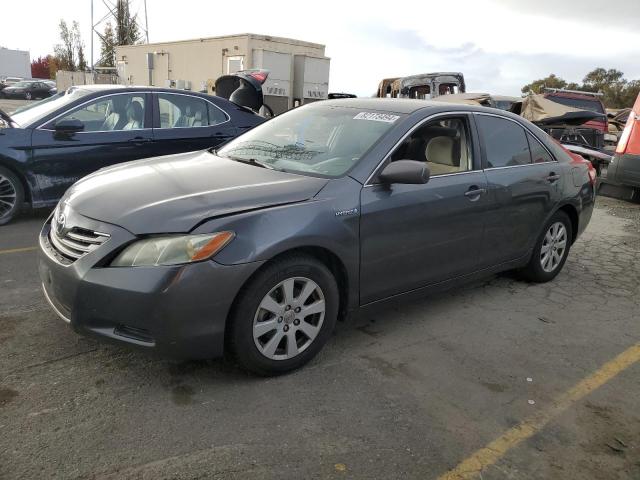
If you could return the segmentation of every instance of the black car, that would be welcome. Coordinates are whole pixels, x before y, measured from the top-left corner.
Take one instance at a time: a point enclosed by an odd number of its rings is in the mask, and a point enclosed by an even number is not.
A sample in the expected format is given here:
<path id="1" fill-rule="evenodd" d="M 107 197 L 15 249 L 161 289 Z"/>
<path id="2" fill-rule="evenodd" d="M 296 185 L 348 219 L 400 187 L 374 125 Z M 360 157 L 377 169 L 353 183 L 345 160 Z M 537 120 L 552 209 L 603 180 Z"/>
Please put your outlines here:
<path id="1" fill-rule="evenodd" d="M 54 310 L 78 332 L 178 357 L 208 358 L 231 352 L 245 368 L 264 374 L 284 373 L 309 361 L 329 339 L 338 315 L 392 299 L 402 300 L 504 270 L 519 269 L 529 281 L 549 282 L 561 271 L 573 242 L 589 224 L 595 198 L 595 178 L 587 161 L 571 156 L 540 129 L 521 117 L 495 109 L 417 100 L 377 99 L 342 99 L 317 102 L 284 113 L 216 149 L 145 160 L 102 170 L 82 180 L 69 189 L 41 231 L 39 270 L 44 292 Z"/>
<path id="2" fill-rule="evenodd" d="M 247 109 L 222 98 L 189 92 L 149 87 L 92 86 L 73 87 L 67 91 L 18 111 L 11 116 L 3 114 L 0 123 L 6 127 L 0 129 L 0 225 L 7 223 L 20 212 L 24 203 L 29 203 L 34 207 L 54 206 L 69 186 L 79 179 L 101 168 L 118 163 L 149 157 L 199 150 L 214 147 L 264 121 L 262 117 Z"/>
<path id="3" fill-rule="evenodd" d="M 50 81 L 38 80 L 24 80 L 9 86 L 7 86 L 0 91 L 0 97 L 11 99 L 24 99 L 28 100 L 37 99 L 42 99 L 50 97 L 57 93 L 57 88 Z"/>

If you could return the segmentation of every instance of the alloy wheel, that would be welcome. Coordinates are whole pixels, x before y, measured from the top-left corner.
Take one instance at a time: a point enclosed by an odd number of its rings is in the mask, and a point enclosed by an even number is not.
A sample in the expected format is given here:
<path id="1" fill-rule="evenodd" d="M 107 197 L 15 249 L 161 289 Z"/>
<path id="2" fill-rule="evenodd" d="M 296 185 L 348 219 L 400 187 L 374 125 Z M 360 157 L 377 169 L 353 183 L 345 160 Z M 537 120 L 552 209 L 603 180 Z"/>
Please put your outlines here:
<path id="1" fill-rule="evenodd" d="M 540 255 L 540 264 L 545 272 L 550 273 L 554 271 L 560 264 L 565 254 L 567 246 L 567 230 L 562 222 L 555 222 L 549 228 L 543 240 Z"/>
<path id="2" fill-rule="evenodd" d="M 324 293 L 317 283 L 310 279 L 303 277 L 292 277 L 280 282 L 264 296 L 255 314 L 253 325 L 253 333 L 254 343 L 262 355 L 272 360 L 287 360 L 297 356 L 309 347 L 320 332 L 324 319 L 326 308 Z"/>
<path id="3" fill-rule="evenodd" d="M 10 179 L 0 174 L 0 218 L 1 218 L 14 209 L 17 199 L 17 192 L 15 186 Z"/>

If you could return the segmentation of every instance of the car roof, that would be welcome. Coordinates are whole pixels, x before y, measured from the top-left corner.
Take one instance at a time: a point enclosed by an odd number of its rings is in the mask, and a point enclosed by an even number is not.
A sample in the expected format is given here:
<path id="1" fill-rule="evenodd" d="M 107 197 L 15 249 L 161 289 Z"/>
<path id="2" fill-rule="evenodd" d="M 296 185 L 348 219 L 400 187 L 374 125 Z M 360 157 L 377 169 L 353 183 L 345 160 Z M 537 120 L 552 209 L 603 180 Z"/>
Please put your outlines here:
<path id="1" fill-rule="evenodd" d="M 431 107 L 442 107 L 442 103 L 426 100 L 399 98 L 348 98 L 344 99 L 339 99 L 325 100 L 321 102 L 317 102 L 310 105 L 333 106 L 383 111 L 396 113 L 409 114 L 419 110 Z"/>
<path id="2" fill-rule="evenodd" d="M 191 90 L 139 85 L 141 86 L 112 84 L 93 84 L 91 85 L 79 85 L 70 87 L 70 89 L 84 90 L 93 94 L 102 93 L 110 93 L 137 92 L 144 91 L 148 92 L 153 91 L 153 92 L 180 93 L 198 96 L 213 97 L 210 94 Z M 222 97 L 214 97 L 218 99 Z"/>

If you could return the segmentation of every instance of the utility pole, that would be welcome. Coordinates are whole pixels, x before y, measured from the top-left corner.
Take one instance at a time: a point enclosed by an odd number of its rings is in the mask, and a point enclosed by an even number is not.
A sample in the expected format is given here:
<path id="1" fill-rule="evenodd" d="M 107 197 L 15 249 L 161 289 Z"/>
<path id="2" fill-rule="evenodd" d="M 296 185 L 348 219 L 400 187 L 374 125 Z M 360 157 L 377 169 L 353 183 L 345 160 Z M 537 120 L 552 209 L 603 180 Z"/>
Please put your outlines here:
<path id="1" fill-rule="evenodd" d="M 90 0 L 91 2 L 91 69 L 94 70 L 94 35 L 96 35 L 102 40 L 104 40 L 103 34 L 97 29 L 104 21 L 112 20 L 117 25 L 118 6 L 119 0 L 101 0 L 102 6 L 107 8 L 107 12 L 99 21 L 94 21 L 94 0 Z M 144 10 L 144 20 L 145 24 L 143 29 L 145 34 L 146 42 L 149 43 L 148 23 L 147 6 L 146 0 L 143 0 Z M 141 22 L 137 22 L 138 26 L 142 29 Z M 139 11 L 140 5 L 139 0 L 137 3 Z"/>
<path id="2" fill-rule="evenodd" d="M 144 0 L 144 5 L 145 21 L 145 25 L 146 39 L 147 45 L 149 42 L 149 36 L 148 25 L 147 6 L 147 0 Z"/>
<path id="3" fill-rule="evenodd" d="M 91 26 L 90 47 L 91 50 L 90 55 L 90 71 L 93 71 L 94 67 L 94 42 L 93 44 L 94 38 L 94 25 L 93 21 L 94 17 L 94 9 L 93 0 L 91 0 Z"/>

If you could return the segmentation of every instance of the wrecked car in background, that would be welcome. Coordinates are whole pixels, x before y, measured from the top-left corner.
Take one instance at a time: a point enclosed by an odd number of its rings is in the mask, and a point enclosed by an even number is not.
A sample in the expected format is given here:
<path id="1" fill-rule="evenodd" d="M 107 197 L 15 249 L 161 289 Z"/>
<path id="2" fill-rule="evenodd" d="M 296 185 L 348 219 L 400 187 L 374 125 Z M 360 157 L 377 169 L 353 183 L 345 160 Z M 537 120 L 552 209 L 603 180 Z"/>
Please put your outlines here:
<path id="1" fill-rule="evenodd" d="M 615 150 L 628 120 L 629 115 L 633 109 L 630 108 L 624 108 L 620 109 L 606 109 L 608 120 L 608 132 L 610 136 L 610 142 L 605 141 L 605 148 L 609 149 L 613 151 Z"/>
<path id="2" fill-rule="evenodd" d="M 509 111 L 516 102 L 523 100 L 519 97 L 506 96 L 500 95 L 494 95 L 486 93 L 469 93 L 462 93 L 439 96 L 433 100 L 439 101 L 489 107 Z"/>
<path id="3" fill-rule="evenodd" d="M 577 98 L 555 95 L 553 91 L 551 94 L 535 94 L 529 95 L 513 105 L 511 111 L 518 114 L 535 124 L 562 144 L 567 149 L 582 156 L 591 162 L 599 176 L 608 163 L 612 154 L 604 149 L 604 133 L 607 123 L 607 118 L 601 102 L 597 102 L 602 108 L 602 112 L 586 109 L 590 106 L 586 101 L 582 103 Z M 570 102 L 578 106 L 570 106 Z"/>
<path id="4" fill-rule="evenodd" d="M 604 189 L 610 185 L 623 187 L 622 197 L 636 202 L 640 201 L 640 96 L 639 94 L 633 107 L 627 114 L 627 121 L 620 137 L 614 156 L 610 162 L 603 178 L 604 184 L 600 187 Z"/>
<path id="5" fill-rule="evenodd" d="M 379 98 L 385 98 L 389 97 L 394 98 L 431 99 L 443 95 L 465 93 L 465 86 L 464 77 L 461 72 L 435 72 L 402 77 L 390 78 L 384 79 L 380 82 L 376 96 Z"/>

